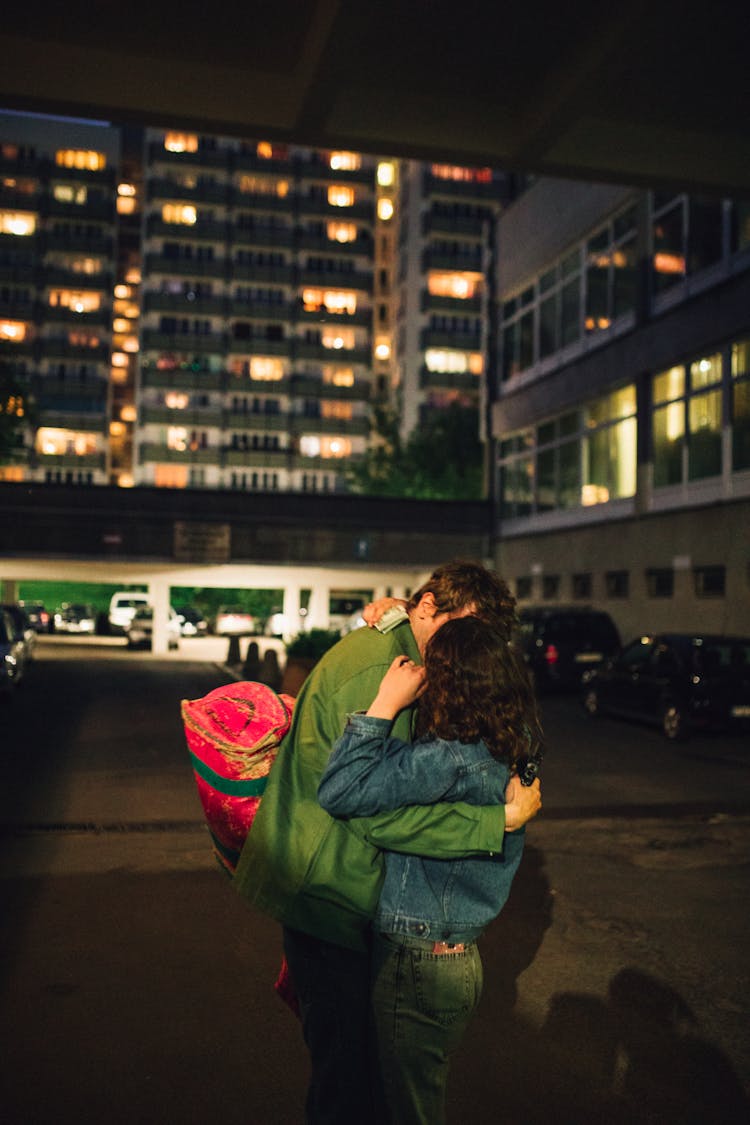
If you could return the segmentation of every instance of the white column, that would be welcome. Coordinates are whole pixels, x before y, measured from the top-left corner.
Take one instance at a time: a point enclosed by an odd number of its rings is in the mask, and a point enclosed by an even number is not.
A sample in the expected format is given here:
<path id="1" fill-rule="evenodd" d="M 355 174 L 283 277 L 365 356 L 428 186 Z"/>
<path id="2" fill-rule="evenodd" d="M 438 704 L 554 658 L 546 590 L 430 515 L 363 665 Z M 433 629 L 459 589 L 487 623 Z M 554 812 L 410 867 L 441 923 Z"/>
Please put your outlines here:
<path id="1" fill-rule="evenodd" d="M 327 629 L 329 625 L 329 605 L 330 589 L 328 585 L 322 583 L 318 580 L 312 588 L 306 621 L 306 629 L 318 628 Z"/>
<path id="2" fill-rule="evenodd" d="M 300 596 L 301 588 L 299 584 L 289 583 L 284 587 L 282 611 L 284 620 L 283 638 L 286 640 L 297 635 L 301 631 L 300 602 Z"/>
<path id="3" fill-rule="evenodd" d="M 152 651 L 159 654 L 165 654 L 169 652 L 168 631 L 167 625 L 170 605 L 170 587 L 167 579 L 151 579 L 149 586 L 149 593 L 150 603 L 153 607 L 153 628 Z"/>

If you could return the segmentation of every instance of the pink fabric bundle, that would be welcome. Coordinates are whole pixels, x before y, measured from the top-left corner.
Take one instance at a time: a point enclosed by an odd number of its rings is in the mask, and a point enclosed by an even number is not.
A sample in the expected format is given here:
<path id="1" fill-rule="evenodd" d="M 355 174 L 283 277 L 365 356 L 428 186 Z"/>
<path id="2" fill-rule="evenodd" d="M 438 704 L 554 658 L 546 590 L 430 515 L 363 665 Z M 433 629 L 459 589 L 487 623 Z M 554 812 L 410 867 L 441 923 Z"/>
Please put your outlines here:
<path id="1" fill-rule="evenodd" d="M 233 872 L 265 788 L 266 780 L 280 743 L 290 726 L 294 700 L 291 696 L 278 694 L 266 685 L 252 681 L 240 681 L 216 689 L 198 700 L 182 700 L 181 713 L 199 795 L 212 838 L 217 859 L 229 872 Z"/>

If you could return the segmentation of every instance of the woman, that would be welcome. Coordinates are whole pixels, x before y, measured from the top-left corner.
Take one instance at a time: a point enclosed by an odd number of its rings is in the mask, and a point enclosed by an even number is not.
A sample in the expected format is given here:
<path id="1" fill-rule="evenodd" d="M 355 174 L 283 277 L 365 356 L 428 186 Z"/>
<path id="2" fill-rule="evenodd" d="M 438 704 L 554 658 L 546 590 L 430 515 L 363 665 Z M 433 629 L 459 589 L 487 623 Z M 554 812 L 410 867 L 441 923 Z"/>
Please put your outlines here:
<path id="1" fill-rule="evenodd" d="M 426 643 L 424 668 L 401 656 L 390 666 L 368 711 L 349 716 L 344 733 L 335 746 L 319 788 L 320 805 L 335 817 L 367 816 L 406 805 L 452 801 L 486 805 L 504 802 L 506 788 L 522 759 L 538 750 L 541 733 L 533 694 L 521 653 L 487 624 L 472 616 L 447 621 Z M 506 832 L 502 853 L 451 860 L 438 860 L 385 852 L 385 877 L 373 924 L 375 935 L 373 1005 L 380 1072 L 391 1125 L 438 1125 L 445 1120 L 445 1096 L 449 1057 L 461 1040 L 481 995 L 482 967 L 476 943 L 482 931 L 503 907 L 521 858 L 524 832 Z M 416 739 L 412 745 L 390 737 L 391 724 L 399 712 L 419 698 Z"/>

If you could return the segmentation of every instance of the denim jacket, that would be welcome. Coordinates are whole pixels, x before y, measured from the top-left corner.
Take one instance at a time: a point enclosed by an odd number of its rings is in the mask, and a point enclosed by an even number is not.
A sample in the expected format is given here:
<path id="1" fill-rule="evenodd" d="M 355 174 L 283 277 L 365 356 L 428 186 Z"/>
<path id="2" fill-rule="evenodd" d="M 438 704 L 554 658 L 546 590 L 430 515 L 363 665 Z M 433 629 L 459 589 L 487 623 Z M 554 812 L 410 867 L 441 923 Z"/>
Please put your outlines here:
<path id="1" fill-rule="evenodd" d="M 477 805 L 502 804 L 509 774 L 507 767 L 492 757 L 484 743 L 470 744 L 439 739 L 422 739 L 411 745 L 390 736 L 392 721 L 359 714 L 349 715 L 344 732 L 335 745 L 319 785 L 318 798 L 325 811 L 338 818 L 366 816 L 408 805 L 460 801 Z M 389 851 L 385 852 L 385 878 L 373 923 L 379 931 L 449 942 L 473 942 L 504 906 L 523 851 L 524 829 L 505 834 L 501 853 L 446 860 L 436 860 Z"/>

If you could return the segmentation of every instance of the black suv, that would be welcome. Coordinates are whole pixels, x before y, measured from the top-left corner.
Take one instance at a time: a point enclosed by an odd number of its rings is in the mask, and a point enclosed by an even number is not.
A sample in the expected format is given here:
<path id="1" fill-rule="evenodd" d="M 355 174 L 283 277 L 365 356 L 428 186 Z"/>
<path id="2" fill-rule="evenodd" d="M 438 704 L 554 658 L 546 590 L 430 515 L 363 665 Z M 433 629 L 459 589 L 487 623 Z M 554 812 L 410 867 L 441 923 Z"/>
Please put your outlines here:
<path id="1" fill-rule="evenodd" d="M 669 633 L 643 636 L 629 643 L 617 657 L 586 677 L 582 702 L 589 715 L 606 713 L 659 725 L 667 738 L 674 740 L 684 738 L 695 728 L 721 729 L 736 725 L 750 727 L 750 638 L 717 635 Z"/>
<path id="2" fill-rule="evenodd" d="M 539 691 L 555 689 L 579 689 L 584 672 L 601 664 L 620 649 L 620 637 L 615 625 L 608 613 L 585 607 L 530 607 L 520 610 L 521 640 L 525 657 Z"/>

